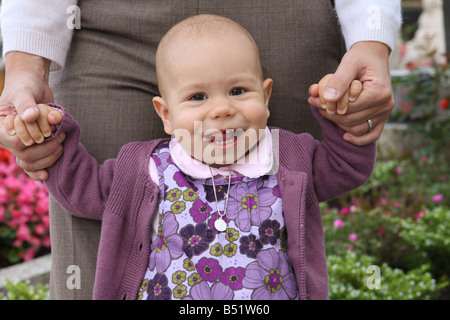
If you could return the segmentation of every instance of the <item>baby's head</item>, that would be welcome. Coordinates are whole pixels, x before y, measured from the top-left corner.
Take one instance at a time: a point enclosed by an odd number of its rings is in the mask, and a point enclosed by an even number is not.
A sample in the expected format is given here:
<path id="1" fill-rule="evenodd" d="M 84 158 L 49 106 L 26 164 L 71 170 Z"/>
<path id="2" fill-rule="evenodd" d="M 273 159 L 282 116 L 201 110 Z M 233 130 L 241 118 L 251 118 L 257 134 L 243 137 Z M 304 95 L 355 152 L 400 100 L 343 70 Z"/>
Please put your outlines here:
<path id="1" fill-rule="evenodd" d="M 187 19 L 174 26 L 162 39 L 157 51 L 156 62 L 158 85 L 161 97 L 154 97 L 153 102 L 156 110 L 163 122 L 166 133 L 175 136 L 187 152 L 193 157 L 203 162 L 214 165 L 230 164 L 243 157 L 258 141 L 266 126 L 269 115 L 268 105 L 272 87 L 272 79 L 264 79 L 258 49 L 251 35 L 240 25 L 226 18 L 212 15 L 199 15 Z"/>

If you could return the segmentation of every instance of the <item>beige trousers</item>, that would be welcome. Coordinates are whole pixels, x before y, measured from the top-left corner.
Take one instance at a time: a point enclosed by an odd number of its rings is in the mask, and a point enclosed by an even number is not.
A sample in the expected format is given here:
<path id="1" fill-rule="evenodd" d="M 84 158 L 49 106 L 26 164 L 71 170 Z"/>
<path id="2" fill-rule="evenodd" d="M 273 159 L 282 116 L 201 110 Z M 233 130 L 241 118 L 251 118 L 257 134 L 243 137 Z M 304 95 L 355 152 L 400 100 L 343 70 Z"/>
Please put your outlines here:
<path id="1" fill-rule="evenodd" d="M 201 13 L 212 13 L 226 16 L 243 25 L 253 36 L 259 47 L 265 76 L 275 80 L 269 108 L 271 113 L 269 124 L 298 132 L 309 132 L 320 139 L 319 128 L 307 104 L 309 85 L 316 82 L 325 74 L 335 71 L 344 49 L 343 42 L 330 0 L 288 0 L 284 1 L 256 0 L 174 0 L 170 1 L 152 0 L 80 0 L 81 29 L 75 30 L 65 69 L 51 74 L 51 84 L 55 97 L 55 101 L 68 109 L 78 121 L 81 127 L 81 138 L 88 151 L 101 162 L 108 158 L 115 157 L 122 145 L 131 141 L 141 141 L 165 136 L 161 122 L 152 105 L 152 97 L 158 94 L 155 73 L 155 53 L 159 40 L 172 25 L 189 16 Z M 70 216 L 51 199 L 50 210 L 52 256 L 51 299 L 90 299 L 92 293 L 101 223 Z"/>

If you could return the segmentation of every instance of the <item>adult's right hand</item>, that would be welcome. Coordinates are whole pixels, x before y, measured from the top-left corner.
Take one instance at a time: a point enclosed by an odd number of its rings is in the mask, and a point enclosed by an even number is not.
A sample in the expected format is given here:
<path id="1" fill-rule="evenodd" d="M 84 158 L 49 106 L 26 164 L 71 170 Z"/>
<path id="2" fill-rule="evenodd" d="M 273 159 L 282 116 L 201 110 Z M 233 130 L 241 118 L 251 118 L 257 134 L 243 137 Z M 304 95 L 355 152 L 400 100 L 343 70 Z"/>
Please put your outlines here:
<path id="1" fill-rule="evenodd" d="M 15 155 L 20 161 L 20 165 L 25 172 L 32 178 L 36 180 L 44 180 L 48 178 L 48 174 L 45 168 L 49 167 L 59 158 L 62 153 L 62 142 L 65 137 L 61 136 L 41 144 L 35 144 L 29 147 L 25 146 L 16 136 L 12 136 L 6 130 L 3 125 L 6 116 L 19 114 L 22 119 L 26 122 L 31 122 L 37 120 L 39 115 L 38 103 L 48 103 L 53 102 L 53 96 L 50 88 L 48 84 L 48 78 L 50 61 L 41 57 L 21 52 L 8 52 L 5 57 L 5 85 L 0 100 L 0 147 L 9 151 Z"/>

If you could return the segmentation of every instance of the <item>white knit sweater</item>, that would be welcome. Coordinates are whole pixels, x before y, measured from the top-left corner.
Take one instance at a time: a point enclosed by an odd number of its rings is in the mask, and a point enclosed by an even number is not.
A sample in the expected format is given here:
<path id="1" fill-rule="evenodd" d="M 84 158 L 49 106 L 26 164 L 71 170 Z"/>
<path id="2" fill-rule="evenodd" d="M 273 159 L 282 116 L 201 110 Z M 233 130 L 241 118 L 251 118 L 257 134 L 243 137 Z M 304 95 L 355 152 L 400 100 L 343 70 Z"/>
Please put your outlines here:
<path id="1" fill-rule="evenodd" d="M 70 27 L 74 13 L 73 6 L 77 4 L 77 0 L 3 0 L 1 8 L 1 29 L 3 40 L 3 55 L 11 51 L 20 51 L 42 56 L 52 61 L 51 70 L 59 70 L 64 66 L 73 31 Z M 335 0 L 336 11 L 348 49 L 357 41 L 379 41 L 386 44 L 393 50 L 396 35 L 401 23 L 401 0 Z"/>

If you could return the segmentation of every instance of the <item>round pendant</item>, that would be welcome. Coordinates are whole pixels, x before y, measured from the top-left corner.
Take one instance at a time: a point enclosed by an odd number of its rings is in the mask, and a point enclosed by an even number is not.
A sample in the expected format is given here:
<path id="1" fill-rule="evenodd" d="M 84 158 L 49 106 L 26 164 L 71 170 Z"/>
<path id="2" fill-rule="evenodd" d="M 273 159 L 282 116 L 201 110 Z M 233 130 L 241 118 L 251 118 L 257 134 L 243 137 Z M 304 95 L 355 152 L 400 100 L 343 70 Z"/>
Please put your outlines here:
<path id="1" fill-rule="evenodd" d="M 225 231 L 227 227 L 227 223 L 221 218 L 219 218 L 215 221 L 214 225 L 217 231 L 222 232 L 224 232 Z"/>

